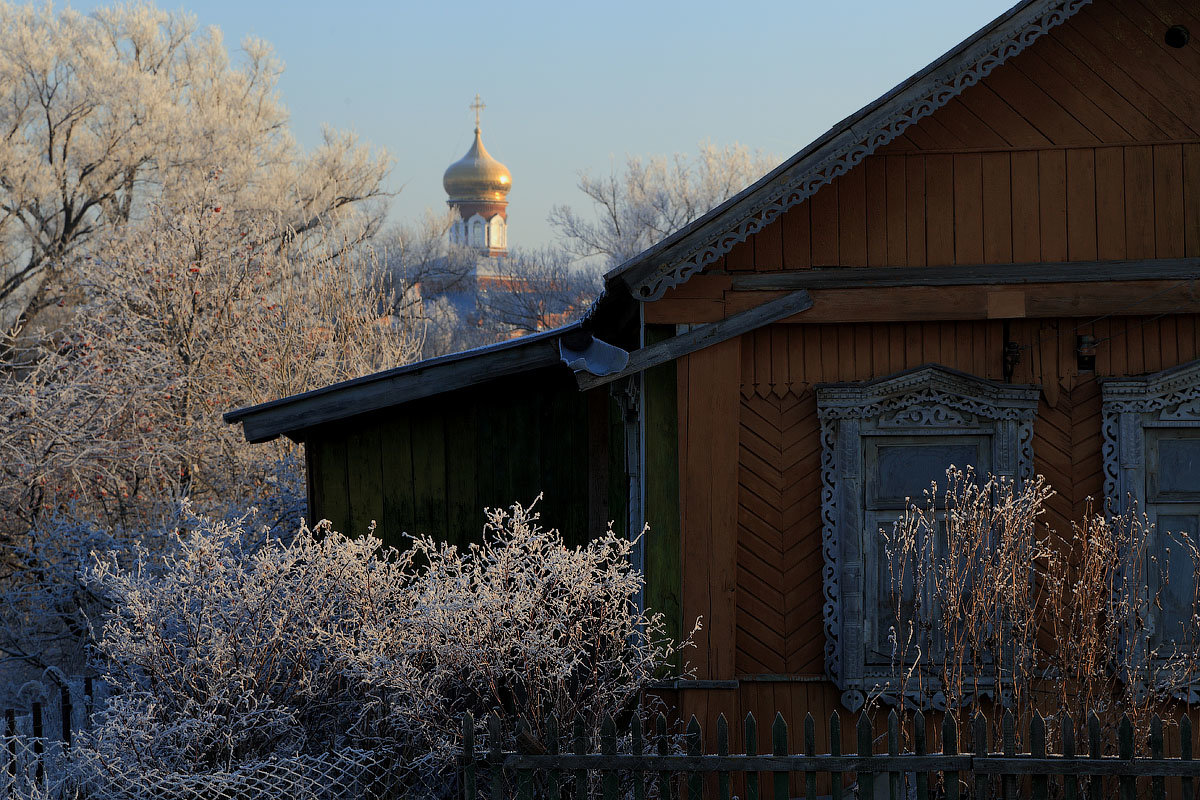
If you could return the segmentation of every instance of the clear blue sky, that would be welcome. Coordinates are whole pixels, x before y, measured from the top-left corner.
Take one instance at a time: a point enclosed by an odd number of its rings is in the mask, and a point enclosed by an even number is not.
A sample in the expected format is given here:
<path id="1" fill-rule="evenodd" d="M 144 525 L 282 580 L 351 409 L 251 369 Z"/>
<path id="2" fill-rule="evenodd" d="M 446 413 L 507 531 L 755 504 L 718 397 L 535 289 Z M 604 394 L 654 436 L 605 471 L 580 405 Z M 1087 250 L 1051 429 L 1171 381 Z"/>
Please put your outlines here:
<path id="1" fill-rule="evenodd" d="M 181 6 L 196 15 L 200 24 L 221 27 L 232 49 L 249 33 L 269 41 L 287 66 L 280 84 L 297 139 L 308 147 L 318 141 L 322 122 L 353 130 L 396 157 L 389 188 L 400 192 L 393 202 L 393 218 L 403 220 L 444 205 L 441 172 L 469 148 L 473 121 L 469 102 L 478 91 L 488 106 L 483 118 L 484 144 L 513 172 L 509 241 L 515 245 L 541 245 L 554 239 L 545 217 L 556 202 L 581 206 L 577 172 L 606 172 L 627 156 L 692 152 L 703 139 L 721 145 L 736 142 L 785 158 L 835 123 L 919 69 L 1012 5 L 1009 0 L 793 0 L 789 2 L 642 2 L 406 1 L 363 0 L 268 2 L 261 0 L 188 0 Z M 80 11 L 108 4 L 75 0 Z"/>

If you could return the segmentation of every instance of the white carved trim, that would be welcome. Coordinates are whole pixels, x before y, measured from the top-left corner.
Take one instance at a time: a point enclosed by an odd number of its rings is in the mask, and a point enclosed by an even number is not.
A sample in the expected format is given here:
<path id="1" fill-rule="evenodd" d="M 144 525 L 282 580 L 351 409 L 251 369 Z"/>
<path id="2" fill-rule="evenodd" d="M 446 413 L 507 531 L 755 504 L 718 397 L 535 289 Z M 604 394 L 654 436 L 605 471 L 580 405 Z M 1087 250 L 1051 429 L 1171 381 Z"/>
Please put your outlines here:
<path id="1" fill-rule="evenodd" d="M 993 435 L 994 469 L 1025 479 L 1033 476 L 1033 422 L 1037 411 L 1039 388 L 1035 386 L 1000 384 L 936 365 L 929 365 L 867 383 L 819 385 L 815 387 L 821 430 L 821 500 L 825 651 L 827 677 L 842 691 L 842 704 L 853 711 L 863 706 L 868 692 L 874 693 L 891 682 L 889 671 L 865 664 L 861 635 L 844 635 L 847 628 L 855 628 L 852 605 L 862 592 L 862 564 L 846 565 L 843 538 L 858 535 L 857 512 L 861 510 L 860 475 L 845 475 L 847 458 L 860 451 L 862 432 L 985 432 Z M 858 587 L 842 585 L 847 566 L 856 568 Z M 919 702 L 915 696 L 896 700 Z"/>
<path id="2" fill-rule="evenodd" d="M 670 288 L 680 285 L 778 218 L 786 210 L 808 199 L 822 187 L 844 174 L 882 146 L 892 141 L 910 126 L 941 108 L 967 88 L 976 84 L 1001 64 L 1022 51 L 1043 35 L 1069 18 L 1092 0 L 1062 0 L 1050 4 L 1018 28 L 995 40 L 981 41 L 963 64 L 952 70 L 934 74 L 917 87 L 918 93 L 910 99 L 900 94 L 896 99 L 904 102 L 864 133 L 856 134 L 850 127 L 851 141 L 831 141 L 828 155 L 817 151 L 799 161 L 791 174 L 754 199 L 754 189 L 747 192 L 746 202 L 734 205 L 725 211 L 728 221 L 722 233 L 673 259 L 670 266 L 658 269 L 642 280 L 631 284 L 633 296 L 642 301 L 658 300 Z"/>
<path id="3" fill-rule="evenodd" d="M 1130 509 L 1130 497 L 1139 498 L 1143 491 L 1136 476 L 1142 472 L 1143 446 L 1142 428 L 1159 426 L 1182 427 L 1200 426 L 1200 359 L 1147 376 L 1102 380 L 1102 450 L 1105 500 L 1118 514 Z"/>

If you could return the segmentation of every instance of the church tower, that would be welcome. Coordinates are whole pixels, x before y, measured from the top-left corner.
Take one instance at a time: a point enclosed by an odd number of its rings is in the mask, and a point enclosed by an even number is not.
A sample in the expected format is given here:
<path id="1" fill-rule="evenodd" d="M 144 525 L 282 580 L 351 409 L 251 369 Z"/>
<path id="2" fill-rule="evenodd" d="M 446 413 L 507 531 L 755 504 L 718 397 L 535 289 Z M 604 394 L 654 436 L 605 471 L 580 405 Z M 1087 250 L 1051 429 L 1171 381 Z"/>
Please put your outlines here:
<path id="1" fill-rule="evenodd" d="M 485 107 L 478 94 L 470 107 L 475 111 L 476 121 L 473 144 L 465 156 L 448 167 L 443 176 L 443 185 L 448 197 L 448 205 L 456 211 L 457 215 L 450 232 L 451 243 L 470 246 L 482 255 L 490 257 L 504 256 L 507 252 L 507 195 L 511 188 L 511 175 L 507 168 L 488 153 L 481 140 L 480 113 Z"/>

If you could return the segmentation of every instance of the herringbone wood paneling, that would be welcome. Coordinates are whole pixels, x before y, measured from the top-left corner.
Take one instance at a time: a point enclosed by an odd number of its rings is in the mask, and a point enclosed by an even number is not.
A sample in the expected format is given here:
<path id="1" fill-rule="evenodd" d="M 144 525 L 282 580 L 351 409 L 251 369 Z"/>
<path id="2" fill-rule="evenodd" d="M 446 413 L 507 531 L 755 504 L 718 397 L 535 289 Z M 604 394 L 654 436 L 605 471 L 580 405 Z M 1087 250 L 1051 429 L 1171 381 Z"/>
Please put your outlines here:
<path id="1" fill-rule="evenodd" d="M 819 674 L 822 668 L 821 591 L 819 440 L 814 396 L 807 392 L 800 396 L 793 394 L 743 397 L 740 412 L 737 607 L 737 669 L 738 673 Z"/>

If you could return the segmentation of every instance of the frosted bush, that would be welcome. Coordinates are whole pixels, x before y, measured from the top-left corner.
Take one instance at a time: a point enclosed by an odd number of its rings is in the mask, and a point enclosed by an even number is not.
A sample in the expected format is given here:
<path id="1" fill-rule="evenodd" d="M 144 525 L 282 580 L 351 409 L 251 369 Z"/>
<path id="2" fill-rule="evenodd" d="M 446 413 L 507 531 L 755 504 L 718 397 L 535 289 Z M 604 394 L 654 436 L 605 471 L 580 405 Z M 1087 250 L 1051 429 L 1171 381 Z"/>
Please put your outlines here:
<path id="1" fill-rule="evenodd" d="M 245 556 L 246 527 L 211 520 L 179 541 L 161 574 L 100 559 L 90 570 L 89 579 L 114 602 L 99 639 L 98 654 L 117 693 L 84 745 L 97 763 L 191 772 L 232 767 L 249 760 L 350 747 L 383 748 L 395 752 L 400 771 L 409 782 L 444 787 L 459 745 L 462 712 L 471 711 L 480 724 L 493 710 L 505 716 L 508 735 L 520 718 L 541 738 L 550 713 L 568 721 L 578 714 L 595 730 L 603 714 L 647 713 L 644 689 L 678 649 L 664 634 L 661 615 L 639 613 L 634 603 L 643 579 L 630 565 L 632 543 L 609 530 L 583 547 L 568 550 L 557 531 L 541 529 L 532 511 L 515 504 L 510 511 L 489 511 L 483 543 L 462 550 L 418 536 L 404 552 L 386 548 L 374 535 L 352 540 L 323 526 L 304 527 L 288 542 L 273 539 Z"/>

